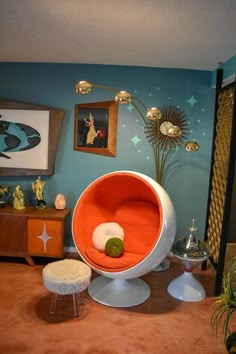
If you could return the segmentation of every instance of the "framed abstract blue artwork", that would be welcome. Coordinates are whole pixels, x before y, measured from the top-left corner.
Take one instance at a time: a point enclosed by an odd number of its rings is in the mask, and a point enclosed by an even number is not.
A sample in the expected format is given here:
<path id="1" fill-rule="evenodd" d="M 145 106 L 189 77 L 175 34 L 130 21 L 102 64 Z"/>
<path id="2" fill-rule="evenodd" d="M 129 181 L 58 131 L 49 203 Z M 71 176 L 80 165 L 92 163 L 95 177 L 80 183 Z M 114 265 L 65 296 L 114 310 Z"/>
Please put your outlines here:
<path id="1" fill-rule="evenodd" d="M 53 175 L 57 148 L 64 115 L 64 111 L 48 107 L 19 102 L 4 100 L 0 100 L 0 176 L 35 175 Z"/>

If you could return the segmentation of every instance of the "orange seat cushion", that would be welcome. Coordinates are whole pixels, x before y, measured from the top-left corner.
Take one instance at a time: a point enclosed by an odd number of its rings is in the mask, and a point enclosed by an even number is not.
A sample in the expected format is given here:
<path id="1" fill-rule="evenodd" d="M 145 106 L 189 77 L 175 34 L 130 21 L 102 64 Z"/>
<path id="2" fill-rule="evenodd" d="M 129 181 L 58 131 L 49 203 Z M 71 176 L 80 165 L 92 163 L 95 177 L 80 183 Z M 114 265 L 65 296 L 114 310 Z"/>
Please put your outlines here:
<path id="1" fill-rule="evenodd" d="M 125 251 L 121 257 L 115 258 L 107 256 L 104 252 L 100 252 L 94 248 L 90 247 L 91 248 L 87 248 L 85 252 L 88 258 L 97 265 L 101 267 L 104 271 L 104 268 L 108 268 L 114 270 L 118 269 L 118 270 L 129 267 L 136 264 L 138 262 L 143 258 L 141 255 L 126 252 Z"/>

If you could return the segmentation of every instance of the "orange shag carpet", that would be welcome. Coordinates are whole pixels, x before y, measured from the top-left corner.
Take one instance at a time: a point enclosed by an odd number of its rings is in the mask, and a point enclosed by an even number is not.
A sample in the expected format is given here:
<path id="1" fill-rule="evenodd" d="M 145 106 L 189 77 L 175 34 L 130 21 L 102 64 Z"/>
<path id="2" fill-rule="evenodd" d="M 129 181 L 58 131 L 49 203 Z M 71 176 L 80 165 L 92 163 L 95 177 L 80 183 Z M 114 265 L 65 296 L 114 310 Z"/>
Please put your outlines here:
<path id="1" fill-rule="evenodd" d="M 191 353 L 202 354 L 226 354 L 222 333 L 216 338 L 212 333 L 210 321 L 212 310 L 212 305 L 215 300 L 213 295 L 215 276 L 210 266 L 207 271 L 195 270 L 194 273 L 204 286 L 207 295 L 204 300 L 193 303 L 179 301 L 170 296 L 167 291 L 167 287 L 171 280 L 181 274 L 183 270 L 181 264 L 173 258 L 169 269 L 163 272 L 151 272 L 143 277 L 151 288 L 151 297 L 143 304 L 128 308 L 111 308 L 95 302 L 85 291 L 80 317 L 73 317 L 72 296 L 64 296 L 60 302 L 55 316 L 49 315 L 50 295 L 42 281 L 42 269 L 49 260 L 35 259 L 35 266 L 29 266 L 23 258 L 10 258 L 0 257 L 0 320 L 0 354 L 119 354 L 187 354 Z M 77 258 L 71 255 L 67 258 Z"/>

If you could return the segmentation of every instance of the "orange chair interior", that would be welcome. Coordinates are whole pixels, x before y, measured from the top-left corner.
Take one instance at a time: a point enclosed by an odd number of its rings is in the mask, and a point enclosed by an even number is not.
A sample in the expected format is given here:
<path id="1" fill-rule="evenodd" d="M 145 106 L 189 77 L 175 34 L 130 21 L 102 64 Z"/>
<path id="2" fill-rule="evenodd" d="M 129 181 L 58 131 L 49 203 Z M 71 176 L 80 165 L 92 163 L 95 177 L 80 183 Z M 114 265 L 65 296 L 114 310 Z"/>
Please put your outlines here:
<path id="1" fill-rule="evenodd" d="M 154 189 L 145 181 L 140 177 L 125 173 L 107 175 L 91 184 L 85 191 L 79 200 L 74 210 L 73 227 L 74 241 L 82 257 L 92 266 L 103 271 L 111 272 L 122 271 L 131 268 L 143 260 L 151 252 L 159 237 L 162 223 L 162 210 L 160 201 Z M 125 250 L 121 257 L 115 258 L 110 257 L 94 248 L 92 244 L 92 237 L 93 231 L 97 225 L 109 222 L 117 222 L 124 230 L 124 246 Z"/>

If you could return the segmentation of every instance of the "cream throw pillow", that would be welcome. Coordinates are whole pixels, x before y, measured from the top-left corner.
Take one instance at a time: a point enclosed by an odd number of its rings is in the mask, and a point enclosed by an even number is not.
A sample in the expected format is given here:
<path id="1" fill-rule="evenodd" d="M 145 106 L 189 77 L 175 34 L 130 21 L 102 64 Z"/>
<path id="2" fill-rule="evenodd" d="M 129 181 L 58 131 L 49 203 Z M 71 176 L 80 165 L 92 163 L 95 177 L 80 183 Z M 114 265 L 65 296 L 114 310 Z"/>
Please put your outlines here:
<path id="1" fill-rule="evenodd" d="M 106 243 L 110 238 L 115 237 L 120 238 L 123 242 L 124 238 L 124 231 L 122 227 L 117 223 L 113 222 L 107 222 L 109 223 L 104 223 L 100 224 L 94 229 L 92 237 L 92 243 L 94 248 L 102 252 L 105 251 L 105 247 Z"/>

